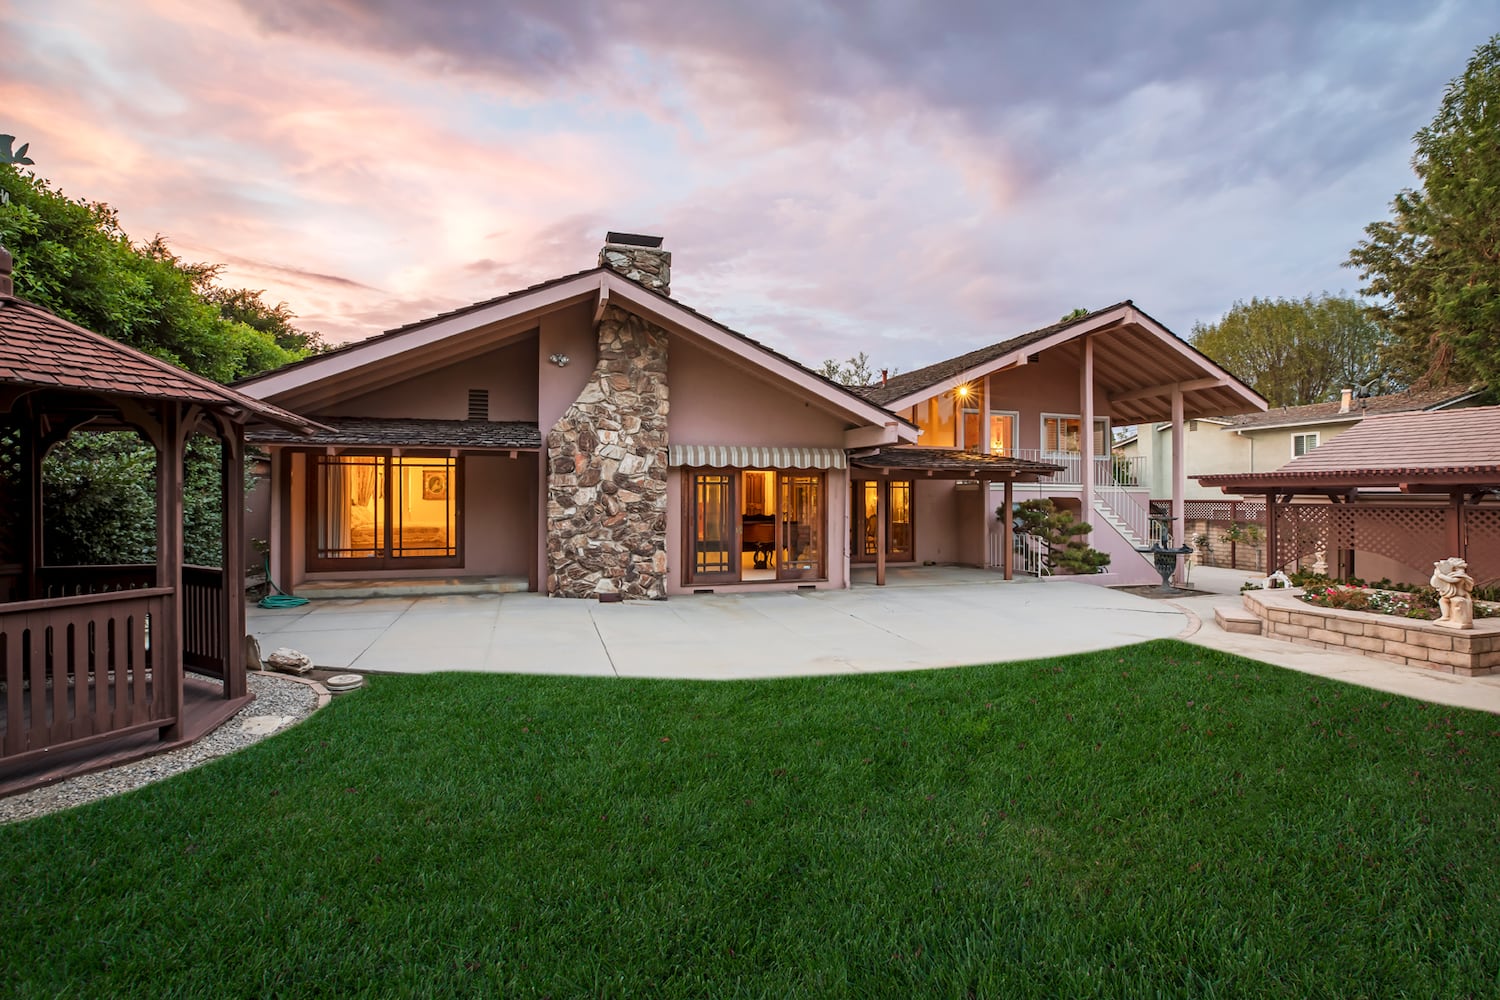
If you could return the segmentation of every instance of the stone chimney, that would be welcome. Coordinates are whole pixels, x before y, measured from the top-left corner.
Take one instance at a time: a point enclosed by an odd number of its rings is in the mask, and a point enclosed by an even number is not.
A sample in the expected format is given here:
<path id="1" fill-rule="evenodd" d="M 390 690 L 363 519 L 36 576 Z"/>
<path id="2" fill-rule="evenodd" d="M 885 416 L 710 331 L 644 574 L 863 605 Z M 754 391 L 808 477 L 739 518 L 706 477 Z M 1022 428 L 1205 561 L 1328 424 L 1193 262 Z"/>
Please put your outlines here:
<path id="1" fill-rule="evenodd" d="M 662 249 L 663 237 L 615 232 L 608 232 L 605 245 L 599 253 L 599 264 L 664 295 L 670 294 L 670 275 L 671 253 Z"/>
<path id="2" fill-rule="evenodd" d="M 0 244 L 0 296 L 14 296 L 14 291 L 12 275 L 13 269 L 13 256 Z"/>
<path id="3" fill-rule="evenodd" d="M 1348 413 L 1351 409 L 1353 404 L 1354 392 L 1354 388 L 1343 388 L 1341 394 L 1339 413 Z"/>

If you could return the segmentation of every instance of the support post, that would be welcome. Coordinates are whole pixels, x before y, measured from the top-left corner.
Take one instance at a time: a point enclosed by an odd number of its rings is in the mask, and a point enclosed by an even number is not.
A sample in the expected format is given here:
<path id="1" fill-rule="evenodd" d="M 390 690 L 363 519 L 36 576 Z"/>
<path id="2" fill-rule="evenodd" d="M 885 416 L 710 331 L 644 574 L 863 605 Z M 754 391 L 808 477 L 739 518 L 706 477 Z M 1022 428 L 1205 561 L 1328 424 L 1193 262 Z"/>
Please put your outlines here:
<path id="1" fill-rule="evenodd" d="M 1450 491 L 1450 500 L 1447 516 L 1447 550 L 1442 557 L 1446 558 L 1450 556 L 1466 559 L 1463 531 L 1464 514 L 1463 505 L 1465 493 L 1461 490 Z"/>
<path id="2" fill-rule="evenodd" d="M 1094 422 L 1094 404 L 1093 341 L 1091 337 L 1084 337 L 1082 344 L 1083 357 L 1080 372 L 1080 402 L 1081 442 L 1080 497 L 1083 522 L 1091 524 L 1094 518 L 1095 460 L 1093 430 Z"/>
<path id="3" fill-rule="evenodd" d="M 1278 552 L 1278 516 L 1275 493 L 1267 493 L 1265 497 L 1266 517 L 1266 536 L 1267 555 L 1265 563 L 1266 572 L 1268 576 L 1281 569 Z"/>
<path id="4" fill-rule="evenodd" d="M 221 599 L 223 606 L 217 612 L 223 618 L 224 696 L 229 699 L 243 696 L 247 690 L 245 654 L 244 543 L 244 433 L 242 424 L 228 422 L 221 429 L 221 504 L 222 577 Z"/>
<path id="5" fill-rule="evenodd" d="M 1184 544 L 1185 521 L 1184 403 L 1180 386 L 1174 385 L 1171 398 L 1172 416 L 1172 483 L 1171 506 L 1171 546 L 1179 548 Z M 1182 584 L 1183 561 L 1179 558 L 1173 579 L 1174 583 Z"/>
<path id="6" fill-rule="evenodd" d="M 160 735 L 163 740 L 178 739 L 182 733 L 184 686 L 182 606 L 183 598 L 183 465 L 185 448 L 182 403 L 164 402 L 161 406 L 161 419 L 158 449 L 157 530 L 157 587 L 172 587 L 172 596 L 162 604 L 164 621 L 155 626 L 151 659 L 153 672 L 153 697 L 161 698 L 171 721 L 161 727 Z"/>
<path id="7" fill-rule="evenodd" d="M 1004 577 L 1008 581 L 1013 579 L 1014 569 L 1014 558 L 1013 541 L 1014 537 L 1013 488 L 1013 479 L 1007 478 L 1004 482 L 1003 509 L 1003 528 L 1002 537 Z"/>
<path id="8" fill-rule="evenodd" d="M 888 507 L 887 495 L 888 481 L 882 480 L 876 483 L 877 508 L 876 513 L 877 526 L 876 549 L 876 586 L 884 586 L 886 582 L 887 519 Z"/>

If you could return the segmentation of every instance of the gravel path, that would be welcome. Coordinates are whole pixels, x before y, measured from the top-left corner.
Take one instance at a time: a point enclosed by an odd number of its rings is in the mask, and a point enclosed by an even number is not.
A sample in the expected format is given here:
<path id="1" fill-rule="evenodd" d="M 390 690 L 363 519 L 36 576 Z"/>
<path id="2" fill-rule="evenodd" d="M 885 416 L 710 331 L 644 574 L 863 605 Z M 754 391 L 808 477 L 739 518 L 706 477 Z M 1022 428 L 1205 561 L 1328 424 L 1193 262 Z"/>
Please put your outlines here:
<path id="1" fill-rule="evenodd" d="M 211 734 L 191 745 L 111 769 L 66 779 L 61 782 L 0 800 L 0 823 L 40 816 L 134 789 L 192 768 L 252 744 L 305 718 L 318 708 L 322 688 L 271 673 L 248 672 L 248 687 L 256 698 Z"/>

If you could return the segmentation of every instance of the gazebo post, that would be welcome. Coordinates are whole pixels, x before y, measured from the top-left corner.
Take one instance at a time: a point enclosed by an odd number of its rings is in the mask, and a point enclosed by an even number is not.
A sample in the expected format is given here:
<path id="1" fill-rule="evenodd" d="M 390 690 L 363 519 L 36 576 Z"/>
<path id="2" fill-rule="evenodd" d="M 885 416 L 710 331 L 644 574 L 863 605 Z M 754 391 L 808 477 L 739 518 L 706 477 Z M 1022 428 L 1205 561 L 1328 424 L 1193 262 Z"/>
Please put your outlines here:
<path id="1" fill-rule="evenodd" d="M 236 698 L 246 694 L 244 568 L 244 446 L 243 425 L 225 420 L 219 424 L 221 464 L 221 516 L 222 564 L 221 598 L 223 605 L 219 612 L 225 624 L 223 636 L 223 680 L 225 698 Z"/>
<path id="2" fill-rule="evenodd" d="M 1004 482 L 1003 501 L 1003 527 L 1002 536 L 1004 579 L 1008 581 L 1013 579 L 1014 567 L 1013 534 L 1014 525 L 1013 502 L 1013 477 L 1007 477 Z"/>
<path id="3" fill-rule="evenodd" d="M 23 523 L 29 524 L 29 535 L 26 540 L 23 558 L 25 562 L 22 571 L 26 599 L 39 599 L 45 596 L 41 593 L 40 570 L 44 560 L 43 537 L 43 450 L 39 445 L 35 414 L 28 411 L 21 420 L 22 435 L 21 444 L 26 508 L 23 514 Z"/>
<path id="4" fill-rule="evenodd" d="M 172 597 L 163 606 L 167 620 L 154 630 L 153 667 L 153 690 L 163 699 L 172 721 L 160 730 L 163 740 L 174 740 L 182 736 L 184 695 L 182 602 L 183 596 L 183 472 L 184 440 L 181 402 L 164 401 L 160 407 L 160 424 L 158 429 L 157 550 L 157 587 L 172 587 Z"/>

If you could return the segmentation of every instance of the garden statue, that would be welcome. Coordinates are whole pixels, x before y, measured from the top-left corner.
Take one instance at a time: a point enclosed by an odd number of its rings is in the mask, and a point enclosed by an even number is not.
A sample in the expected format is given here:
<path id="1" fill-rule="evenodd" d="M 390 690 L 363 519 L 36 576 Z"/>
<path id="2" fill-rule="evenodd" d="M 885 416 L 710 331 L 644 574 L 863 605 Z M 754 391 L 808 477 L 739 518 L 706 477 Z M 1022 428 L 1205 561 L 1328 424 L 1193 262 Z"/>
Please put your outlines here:
<path id="1" fill-rule="evenodd" d="M 1434 572 L 1430 582 L 1439 595 L 1440 617 L 1435 621 L 1436 625 L 1458 629 L 1473 629 L 1473 605 L 1471 593 L 1475 581 L 1467 574 L 1467 562 L 1461 558 L 1453 557 L 1436 562 Z"/>
<path id="2" fill-rule="evenodd" d="M 1292 587 L 1292 581 L 1284 571 L 1278 570 L 1258 582 L 1252 580 L 1251 583 L 1262 589 L 1275 589 L 1288 588 Z"/>

